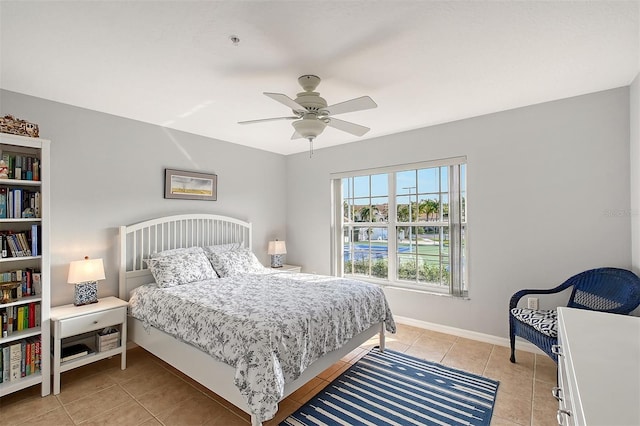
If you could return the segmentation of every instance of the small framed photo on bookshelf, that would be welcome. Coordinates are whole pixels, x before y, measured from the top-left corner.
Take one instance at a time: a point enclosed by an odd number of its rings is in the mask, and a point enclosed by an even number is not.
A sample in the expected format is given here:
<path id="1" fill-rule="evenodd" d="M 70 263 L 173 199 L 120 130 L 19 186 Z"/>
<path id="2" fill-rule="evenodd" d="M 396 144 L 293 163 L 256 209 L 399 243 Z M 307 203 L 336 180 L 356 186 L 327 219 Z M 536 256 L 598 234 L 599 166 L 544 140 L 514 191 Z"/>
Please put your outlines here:
<path id="1" fill-rule="evenodd" d="M 169 199 L 177 199 L 200 200 L 217 201 L 217 175 L 215 174 L 197 172 L 183 171 L 172 169 L 165 169 L 165 189 L 164 198 Z"/>

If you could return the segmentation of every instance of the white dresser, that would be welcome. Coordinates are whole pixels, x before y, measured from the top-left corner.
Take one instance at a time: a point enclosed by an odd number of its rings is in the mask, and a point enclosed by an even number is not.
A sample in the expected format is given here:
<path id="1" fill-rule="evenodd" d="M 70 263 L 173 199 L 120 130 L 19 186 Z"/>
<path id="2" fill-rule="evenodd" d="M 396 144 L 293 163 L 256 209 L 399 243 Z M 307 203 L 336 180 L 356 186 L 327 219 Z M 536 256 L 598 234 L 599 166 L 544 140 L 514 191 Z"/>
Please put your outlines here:
<path id="1" fill-rule="evenodd" d="M 563 425 L 620 426 L 640 425 L 640 318 L 632 316 L 620 315 L 568 308 L 558 308 L 558 346 L 554 348 L 558 355 L 558 388 L 554 388 L 554 395 L 559 399 L 558 422 Z"/>

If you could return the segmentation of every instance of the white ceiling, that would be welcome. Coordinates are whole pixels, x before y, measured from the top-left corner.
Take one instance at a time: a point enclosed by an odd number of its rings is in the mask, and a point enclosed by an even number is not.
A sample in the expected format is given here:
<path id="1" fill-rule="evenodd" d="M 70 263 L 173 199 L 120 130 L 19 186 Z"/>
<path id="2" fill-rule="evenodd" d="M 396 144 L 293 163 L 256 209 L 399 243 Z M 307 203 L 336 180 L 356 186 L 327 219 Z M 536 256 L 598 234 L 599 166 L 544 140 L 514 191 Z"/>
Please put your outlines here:
<path id="1" fill-rule="evenodd" d="M 240 126 L 237 121 L 290 115 L 288 108 L 262 95 L 263 91 L 284 93 L 293 98 L 299 90 L 297 76 L 314 73 L 323 79 L 317 90 L 331 104 L 368 94 L 379 104 L 377 109 L 346 114 L 337 117 L 372 128 L 362 139 L 328 127 L 316 140 L 315 149 L 630 84 L 640 70 L 640 1 L 351 1 L 1 1 L 0 5 L 1 66 L 0 88 L 287 155 L 309 149 L 305 140 L 290 140 L 293 130 L 288 120 Z M 229 36 L 238 35 L 240 43 L 234 46 Z"/>

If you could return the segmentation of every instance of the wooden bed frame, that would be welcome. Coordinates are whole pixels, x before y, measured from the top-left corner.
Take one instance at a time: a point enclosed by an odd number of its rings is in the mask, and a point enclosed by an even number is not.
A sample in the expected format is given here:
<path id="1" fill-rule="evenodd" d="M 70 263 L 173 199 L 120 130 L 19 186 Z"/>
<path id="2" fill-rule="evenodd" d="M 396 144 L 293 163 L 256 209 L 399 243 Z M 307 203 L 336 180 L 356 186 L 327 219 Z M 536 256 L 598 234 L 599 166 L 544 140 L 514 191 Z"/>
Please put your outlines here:
<path id="1" fill-rule="evenodd" d="M 130 291 L 138 286 L 153 282 L 153 277 L 144 264 L 143 260 L 153 253 L 175 248 L 213 245 L 242 242 L 245 247 L 251 249 L 252 230 L 251 223 L 224 216 L 205 214 L 188 214 L 157 218 L 127 226 L 121 226 L 119 231 L 120 245 L 119 298 L 129 300 Z M 145 331 L 142 322 L 129 316 L 128 323 L 128 333 L 129 339 L 179 370 L 250 415 L 253 426 L 261 424 L 259 419 L 252 415 L 244 399 L 234 384 L 235 369 L 227 364 L 217 361 L 208 354 L 165 333 L 152 327 L 150 331 Z M 327 354 L 309 366 L 298 379 L 285 385 L 284 398 L 378 333 L 380 348 L 384 349 L 385 337 L 384 323 L 378 323 L 356 336 L 341 348 Z"/>

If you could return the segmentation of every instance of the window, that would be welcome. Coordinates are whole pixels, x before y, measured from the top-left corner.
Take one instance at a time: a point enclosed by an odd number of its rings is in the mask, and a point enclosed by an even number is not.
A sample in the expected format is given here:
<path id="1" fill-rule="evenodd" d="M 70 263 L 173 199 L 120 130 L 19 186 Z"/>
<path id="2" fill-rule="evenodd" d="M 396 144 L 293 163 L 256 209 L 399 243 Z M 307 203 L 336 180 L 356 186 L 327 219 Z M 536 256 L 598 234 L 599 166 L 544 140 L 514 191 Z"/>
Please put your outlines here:
<path id="1" fill-rule="evenodd" d="M 463 296 L 467 295 L 466 274 L 466 158 L 456 158 L 444 160 L 332 175 L 333 183 L 334 231 L 334 271 L 339 275 L 374 281 L 383 284 Z"/>

